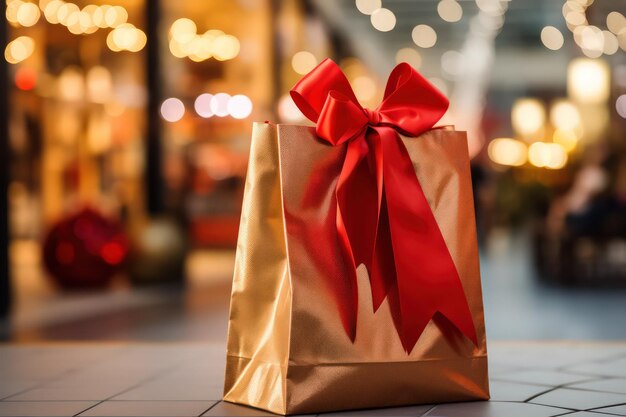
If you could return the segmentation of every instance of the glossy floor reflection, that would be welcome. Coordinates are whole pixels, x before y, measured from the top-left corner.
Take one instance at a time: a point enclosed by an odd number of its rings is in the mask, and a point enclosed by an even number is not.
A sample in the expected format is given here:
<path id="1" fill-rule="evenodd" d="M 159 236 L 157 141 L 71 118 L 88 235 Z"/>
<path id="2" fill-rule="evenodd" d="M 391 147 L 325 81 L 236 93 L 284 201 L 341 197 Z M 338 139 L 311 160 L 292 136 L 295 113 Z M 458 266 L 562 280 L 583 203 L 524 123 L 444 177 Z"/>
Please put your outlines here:
<path id="1" fill-rule="evenodd" d="M 263 411 L 221 402 L 225 349 L 221 343 L 75 343 L 49 344 L 0 346 L 0 416 L 171 416 L 251 416 L 272 415 Z M 604 415 L 626 415 L 626 344 L 594 343 L 547 343 L 493 342 L 490 347 L 492 401 L 435 405 L 429 405 L 323 414 L 326 416 L 418 416 L 441 417 L 542 417 L 567 415 L 575 417 L 600 417 Z"/>

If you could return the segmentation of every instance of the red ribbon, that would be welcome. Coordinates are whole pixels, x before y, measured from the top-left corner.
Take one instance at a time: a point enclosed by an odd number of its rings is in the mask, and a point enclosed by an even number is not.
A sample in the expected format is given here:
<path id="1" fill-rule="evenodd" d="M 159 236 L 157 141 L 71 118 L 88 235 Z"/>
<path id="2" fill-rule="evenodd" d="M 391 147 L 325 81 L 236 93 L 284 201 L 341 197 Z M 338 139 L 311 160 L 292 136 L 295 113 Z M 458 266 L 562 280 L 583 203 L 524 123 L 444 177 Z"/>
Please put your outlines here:
<path id="1" fill-rule="evenodd" d="M 471 314 L 457 270 L 415 173 L 411 159 L 397 132 L 414 138 L 432 128 L 448 109 L 448 100 L 407 63 L 401 63 L 390 74 L 382 102 L 376 110 L 369 110 L 360 105 L 346 77 L 332 60 L 326 59 L 298 82 L 291 91 L 292 99 L 306 117 L 317 124 L 316 134 L 334 147 L 347 142 L 347 150 L 336 188 L 337 211 L 336 224 L 339 240 L 345 257 L 350 263 L 350 275 L 341 281 L 332 282 L 343 325 L 351 340 L 355 339 L 358 302 L 356 268 L 363 263 L 369 271 L 375 312 L 388 297 L 394 323 L 406 352 L 410 352 L 426 326 L 436 313 L 440 313 L 477 345 L 477 337 Z"/>

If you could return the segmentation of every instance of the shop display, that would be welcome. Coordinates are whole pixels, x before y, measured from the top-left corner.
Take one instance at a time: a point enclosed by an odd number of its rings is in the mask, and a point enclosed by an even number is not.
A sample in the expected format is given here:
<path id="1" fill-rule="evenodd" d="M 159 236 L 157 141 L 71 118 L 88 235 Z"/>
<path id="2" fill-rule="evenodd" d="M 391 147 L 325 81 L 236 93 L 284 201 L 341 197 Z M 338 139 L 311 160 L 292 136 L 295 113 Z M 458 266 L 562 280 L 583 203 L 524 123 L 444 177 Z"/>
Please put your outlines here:
<path id="1" fill-rule="evenodd" d="M 43 245 L 43 257 L 44 263 L 51 277 L 58 286 L 67 289 L 79 289 L 100 288 L 107 285 L 115 274 L 121 271 L 128 253 L 128 240 L 120 224 L 113 220 L 102 215 L 94 209 L 88 207 L 57 222 L 49 231 Z"/>
<path id="2" fill-rule="evenodd" d="M 338 410 L 488 398 L 486 345 L 466 134 L 449 127 L 432 128 L 447 110 L 448 100 L 408 64 L 399 64 L 389 77 L 383 102 L 376 110 L 362 109 L 343 73 L 333 61 L 325 60 L 296 85 L 291 93 L 295 104 L 317 126 L 254 124 L 231 302 L 224 400 L 285 414 L 322 412 Z"/>

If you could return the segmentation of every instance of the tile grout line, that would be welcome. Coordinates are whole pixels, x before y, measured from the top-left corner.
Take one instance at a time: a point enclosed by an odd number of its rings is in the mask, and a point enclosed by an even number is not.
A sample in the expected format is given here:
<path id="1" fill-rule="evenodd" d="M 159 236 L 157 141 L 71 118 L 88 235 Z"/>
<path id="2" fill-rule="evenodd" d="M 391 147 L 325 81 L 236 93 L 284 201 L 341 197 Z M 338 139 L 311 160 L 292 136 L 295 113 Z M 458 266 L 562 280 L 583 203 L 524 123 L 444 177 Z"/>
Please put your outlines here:
<path id="1" fill-rule="evenodd" d="M 595 410 L 601 410 L 602 408 L 606 408 L 613 407 L 622 406 L 626 405 L 626 402 L 622 403 L 610 405 L 608 405 L 601 407 L 597 407 L 584 410 L 585 411 L 593 412 Z M 609 413 L 608 412 L 604 414 L 608 414 L 615 415 L 617 414 Z M 619 415 L 618 413 L 617 415 Z"/>
<path id="2" fill-rule="evenodd" d="M 91 409 L 92 409 L 101 404 L 112 399 L 117 396 L 125 393 L 131 390 L 140 386 L 145 383 L 150 381 L 156 379 L 171 370 L 176 369 L 180 362 L 180 361 L 175 365 L 173 365 L 156 373 L 121 391 L 108 397 L 77 413 L 71 417 L 77 417 Z"/>

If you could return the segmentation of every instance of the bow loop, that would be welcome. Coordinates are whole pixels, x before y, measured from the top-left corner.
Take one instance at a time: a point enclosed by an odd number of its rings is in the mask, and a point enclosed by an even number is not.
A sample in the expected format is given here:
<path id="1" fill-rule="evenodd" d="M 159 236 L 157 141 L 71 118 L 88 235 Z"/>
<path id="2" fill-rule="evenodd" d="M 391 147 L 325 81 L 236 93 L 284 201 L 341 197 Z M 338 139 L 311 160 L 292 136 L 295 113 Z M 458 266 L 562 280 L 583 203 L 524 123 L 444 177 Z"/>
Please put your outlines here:
<path id="1" fill-rule="evenodd" d="M 414 137 L 432 128 L 442 118 L 449 106 L 449 100 L 427 80 L 409 65 L 401 62 L 390 74 L 386 87 L 383 100 L 379 108 L 384 123 L 392 125 L 403 134 Z"/>
<path id="2" fill-rule="evenodd" d="M 317 135 L 333 145 L 339 145 L 359 134 L 366 127 L 368 120 L 361 107 L 347 96 L 340 92 L 333 90 L 328 93 L 325 103 L 320 112 L 316 129 Z"/>
<path id="3" fill-rule="evenodd" d="M 350 266 L 350 277 L 331 277 L 343 326 L 350 338 L 355 341 L 358 300 L 356 268 L 363 263 L 369 272 L 374 310 L 387 298 L 398 334 L 405 351 L 410 352 L 428 323 L 436 313 L 441 313 L 474 344 L 478 343 L 472 317 L 456 268 L 413 168 L 412 162 L 397 132 L 415 137 L 433 127 L 449 107 L 447 98 L 407 64 L 399 64 L 390 75 L 381 105 L 374 111 L 360 105 L 346 77 L 332 60 L 326 59 L 298 82 L 291 92 L 294 102 L 307 118 L 317 123 L 316 134 L 333 146 L 346 145 L 345 157 L 335 190 L 337 239 L 345 260 Z"/>

